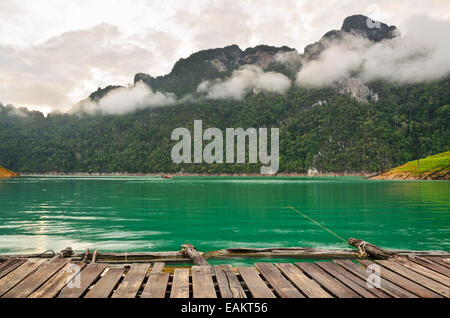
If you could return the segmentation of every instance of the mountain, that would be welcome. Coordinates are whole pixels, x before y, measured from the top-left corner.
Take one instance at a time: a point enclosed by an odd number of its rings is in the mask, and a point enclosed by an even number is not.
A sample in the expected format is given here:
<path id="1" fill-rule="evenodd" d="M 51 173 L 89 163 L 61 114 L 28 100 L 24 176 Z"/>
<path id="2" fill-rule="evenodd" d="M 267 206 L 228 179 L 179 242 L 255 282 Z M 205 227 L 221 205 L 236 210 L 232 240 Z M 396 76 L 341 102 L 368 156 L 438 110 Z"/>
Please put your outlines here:
<path id="1" fill-rule="evenodd" d="M 202 119 L 204 129 L 210 127 L 225 128 L 276 127 L 280 129 L 280 173 L 306 173 L 310 171 L 343 173 L 380 172 L 418 158 L 450 150 L 450 76 L 416 83 L 397 83 L 380 79 L 368 81 L 352 75 L 329 84 L 313 87 L 297 84 L 296 77 L 299 70 L 321 58 L 322 51 L 331 43 L 345 43 L 346 38 L 354 35 L 364 39 L 365 45 L 380 45 L 400 35 L 398 29 L 357 14 L 345 19 L 341 29 L 328 32 L 317 42 L 306 47 L 302 54 L 288 47 L 259 46 L 243 50 L 235 45 L 197 52 L 177 62 L 169 74 L 157 77 L 141 73 L 135 75 L 134 84 L 129 87 L 107 86 L 92 93 L 87 101 L 106 108 L 91 112 L 80 111 L 69 113 L 51 113 L 46 117 L 41 113 L 0 105 L 0 164 L 20 172 L 85 172 L 108 173 L 118 172 L 141 173 L 259 173 L 261 164 L 174 164 L 171 159 L 171 150 L 175 142 L 169 137 L 176 127 L 185 127 L 192 131 L 194 119 Z M 115 105 L 107 103 L 120 93 L 119 104 L 127 103 L 136 91 L 145 98 L 128 111 L 118 113 L 103 111 Z M 218 90 L 234 93 L 237 86 L 243 93 L 224 97 L 211 94 Z M 197 89 L 205 83 L 210 88 L 209 95 Z M 166 104 L 150 104 L 150 100 L 162 101 Z"/>
<path id="2" fill-rule="evenodd" d="M 394 38 L 401 35 L 399 30 L 394 26 L 389 26 L 386 24 L 378 21 L 374 21 L 368 17 L 363 15 L 353 15 L 345 19 L 340 30 L 332 30 L 328 32 L 318 41 L 305 47 L 304 53 L 304 57 L 309 60 L 318 58 L 323 51 L 332 45 L 334 45 L 344 40 L 346 35 L 356 35 L 367 39 L 375 43 Z"/>
<path id="3" fill-rule="evenodd" d="M 303 54 L 299 54 L 296 49 L 285 46 L 279 47 L 260 45 L 242 50 L 236 44 L 220 48 L 202 50 L 191 55 L 187 58 L 183 58 L 177 61 L 169 74 L 155 77 L 145 73 L 137 73 L 134 77 L 134 85 L 140 81 L 148 85 L 152 90 L 173 93 L 178 97 L 182 97 L 187 94 L 195 94 L 200 83 L 206 80 L 222 79 L 230 76 L 232 72 L 246 65 L 255 65 L 267 71 L 276 70 L 292 79 L 301 66 L 301 61 L 307 61 L 318 58 L 323 51 L 330 46 L 343 41 L 347 34 L 357 35 L 367 39 L 374 43 L 393 38 L 401 34 L 395 26 L 389 26 L 383 23 L 374 21 L 364 15 L 353 15 L 345 19 L 340 30 L 333 30 L 328 32 L 317 42 L 306 46 Z M 276 59 L 277 54 L 291 53 L 297 63 L 291 70 Z M 98 102 L 100 98 L 119 86 L 108 86 L 93 93 L 88 97 L 93 101 Z M 346 93 L 355 91 L 348 87 L 343 89 Z M 364 96 L 358 100 L 366 100 L 367 96 Z M 346 86 L 345 81 L 339 86 Z M 362 89 L 360 84 L 357 89 Z M 353 82 L 353 86 L 357 83 Z"/>

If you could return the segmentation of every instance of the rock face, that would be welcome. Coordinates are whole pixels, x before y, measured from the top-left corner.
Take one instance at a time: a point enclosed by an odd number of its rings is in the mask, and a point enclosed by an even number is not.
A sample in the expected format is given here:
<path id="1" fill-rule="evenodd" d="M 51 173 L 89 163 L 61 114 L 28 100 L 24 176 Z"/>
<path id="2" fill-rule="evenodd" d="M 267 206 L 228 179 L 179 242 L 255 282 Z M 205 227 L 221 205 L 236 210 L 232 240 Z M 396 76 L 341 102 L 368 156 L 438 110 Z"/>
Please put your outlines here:
<path id="1" fill-rule="evenodd" d="M 247 49 L 243 51 L 236 45 L 232 45 L 220 48 L 198 51 L 187 58 L 178 60 L 170 73 L 164 76 L 154 77 L 144 73 L 137 73 L 134 78 L 134 83 L 141 81 L 148 85 L 154 90 L 159 90 L 168 92 L 172 92 L 179 96 L 191 92 L 195 92 L 197 87 L 202 81 L 226 77 L 238 68 L 244 65 L 257 65 L 264 69 L 274 62 L 276 54 L 282 52 L 296 52 L 296 50 L 285 46 L 281 47 L 277 47 L 262 45 Z"/>
<path id="2" fill-rule="evenodd" d="M 370 101 L 378 101 L 379 99 L 378 95 L 374 92 L 360 80 L 357 78 L 350 78 L 340 81 L 337 85 L 337 89 L 340 94 L 349 94 L 360 103 L 367 103 Z"/>
<path id="3" fill-rule="evenodd" d="M 16 173 L 0 166 L 0 178 L 6 178 L 17 177 L 20 175 Z"/>
<path id="4" fill-rule="evenodd" d="M 387 39 L 393 38 L 399 35 L 398 29 L 394 26 L 389 26 L 386 24 L 378 21 L 374 21 L 368 17 L 363 15 L 353 15 L 345 19 L 341 28 L 342 31 L 345 32 L 358 34 L 362 36 L 367 38 L 372 41 L 377 42 Z"/>
<path id="5" fill-rule="evenodd" d="M 323 51 L 332 45 L 337 44 L 343 39 L 345 35 L 349 35 L 351 34 L 360 36 L 368 39 L 373 42 L 378 42 L 400 36 L 400 33 L 395 26 L 388 26 L 387 24 L 376 21 L 374 21 L 368 17 L 363 15 L 353 15 L 345 19 L 340 30 L 334 30 L 327 32 L 319 41 L 305 47 L 304 56 L 307 59 L 317 59 Z"/>

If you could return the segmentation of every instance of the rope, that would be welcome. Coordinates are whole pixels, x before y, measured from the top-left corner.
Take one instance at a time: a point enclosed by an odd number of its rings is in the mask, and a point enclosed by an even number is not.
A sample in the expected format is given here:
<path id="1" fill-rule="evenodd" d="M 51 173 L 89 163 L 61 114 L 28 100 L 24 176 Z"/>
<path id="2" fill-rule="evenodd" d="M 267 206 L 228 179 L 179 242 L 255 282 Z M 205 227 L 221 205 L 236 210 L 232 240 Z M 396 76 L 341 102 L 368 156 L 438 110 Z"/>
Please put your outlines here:
<path id="1" fill-rule="evenodd" d="M 362 241 L 359 245 L 358 243 L 358 249 L 359 253 L 358 257 L 361 259 L 366 258 L 368 255 L 365 249 L 365 247 L 367 243 L 366 241 Z"/>
<path id="2" fill-rule="evenodd" d="M 36 257 L 40 257 L 44 255 L 49 252 L 52 252 L 53 255 L 51 256 L 55 256 L 55 252 L 52 250 L 48 250 L 42 253 L 37 255 Z"/>
<path id="3" fill-rule="evenodd" d="M 345 243 L 348 244 L 347 240 L 346 240 L 331 230 L 324 226 L 319 223 L 315 220 L 301 212 L 297 210 L 293 207 L 285 207 L 292 210 L 298 214 L 306 218 L 317 225 L 330 233 L 336 237 L 341 240 Z"/>

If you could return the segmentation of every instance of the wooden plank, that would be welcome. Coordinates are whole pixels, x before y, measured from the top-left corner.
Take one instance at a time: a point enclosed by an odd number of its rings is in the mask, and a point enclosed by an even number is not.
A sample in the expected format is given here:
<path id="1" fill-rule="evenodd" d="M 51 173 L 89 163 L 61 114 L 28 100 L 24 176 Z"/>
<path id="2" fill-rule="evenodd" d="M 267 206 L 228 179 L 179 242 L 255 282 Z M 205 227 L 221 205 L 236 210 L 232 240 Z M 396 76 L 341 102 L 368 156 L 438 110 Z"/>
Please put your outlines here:
<path id="1" fill-rule="evenodd" d="M 267 263 L 255 263 L 256 268 L 258 269 L 261 274 L 265 279 L 272 287 L 281 298 L 305 298 L 304 295 L 299 292 L 281 273 L 273 264 Z"/>
<path id="2" fill-rule="evenodd" d="M 124 273 L 126 268 L 121 268 L 110 268 L 105 274 L 88 292 L 83 298 L 108 298 L 111 294 Z"/>
<path id="3" fill-rule="evenodd" d="M 217 298 L 217 297 L 214 285 L 211 274 L 211 270 L 209 266 L 192 266 L 191 270 L 192 272 L 193 297 L 196 298 Z"/>
<path id="4" fill-rule="evenodd" d="M 33 273 L 26 278 L 4 295 L 1 297 L 6 298 L 26 298 L 43 284 L 62 268 L 68 263 L 70 262 L 70 259 L 59 258 L 55 258 L 47 262 L 42 265 Z"/>
<path id="5" fill-rule="evenodd" d="M 254 298 L 277 298 L 266 284 L 260 277 L 255 268 L 251 267 L 239 267 L 238 270 L 242 277 L 249 291 Z"/>
<path id="6" fill-rule="evenodd" d="M 400 275 L 384 266 L 380 266 L 380 272 L 382 279 L 381 283 L 383 284 L 384 280 L 388 280 L 399 286 L 420 297 L 427 298 L 431 298 L 440 297 L 439 295 L 424 287 Z M 368 266 L 374 264 L 373 262 L 366 260 L 357 260 L 365 266 Z"/>
<path id="7" fill-rule="evenodd" d="M 165 296 L 170 275 L 169 273 L 157 272 L 151 272 L 147 282 L 142 293 L 141 298 L 165 298 Z"/>
<path id="8" fill-rule="evenodd" d="M 156 262 L 156 264 L 155 262 L 151 271 L 153 273 L 158 273 L 163 271 L 165 264 L 164 262 Z"/>
<path id="9" fill-rule="evenodd" d="M 303 294 L 310 298 L 332 298 L 332 296 L 321 287 L 318 283 L 311 279 L 306 276 L 299 268 L 294 265 L 290 263 L 276 263 L 275 266 L 277 266 L 288 279 L 299 289 L 300 289 Z"/>
<path id="10" fill-rule="evenodd" d="M 221 267 L 227 277 L 230 287 L 230 289 L 233 295 L 233 298 L 247 298 L 247 296 L 243 288 L 234 271 L 233 270 L 232 266 L 227 264 L 222 264 Z"/>
<path id="11" fill-rule="evenodd" d="M 143 282 L 150 267 L 150 264 L 132 264 L 129 271 L 128 271 L 123 280 L 115 292 L 113 293 L 112 298 L 135 298 L 139 291 Z"/>
<path id="12" fill-rule="evenodd" d="M 329 292 L 339 298 L 361 298 L 361 296 L 330 275 L 328 274 L 315 264 L 311 263 L 295 263 L 301 270 L 311 277 L 316 281 L 324 288 Z"/>
<path id="13" fill-rule="evenodd" d="M 450 289 L 446 286 L 424 276 L 393 261 L 389 261 L 375 261 L 376 263 L 397 273 L 412 281 L 425 287 L 445 297 L 450 297 Z M 437 298 L 437 295 L 433 296 Z"/>
<path id="14" fill-rule="evenodd" d="M 216 278 L 219 288 L 220 293 L 222 298 L 246 298 L 246 294 L 232 269 L 231 265 L 215 265 L 214 268 Z"/>
<path id="15" fill-rule="evenodd" d="M 443 258 L 439 257 L 427 257 L 425 258 L 429 260 L 429 261 L 437 263 L 448 268 L 450 268 L 450 263 L 444 260 Z"/>
<path id="16" fill-rule="evenodd" d="M 107 265 L 103 264 L 90 263 L 76 276 L 74 278 L 74 286 L 68 285 L 64 288 L 58 296 L 58 298 L 79 298 L 83 296 L 83 295 L 89 288 L 100 276 L 107 267 Z M 79 280 L 79 284 L 77 284 L 77 280 Z"/>
<path id="17" fill-rule="evenodd" d="M 437 272 L 448 277 L 450 277 L 450 269 L 438 263 L 430 261 L 428 259 L 420 257 L 415 257 L 417 258 L 412 259 L 412 261 L 417 263 L 418 264 L 428 268 Z"/>
<path id="18" fill-rule="evenodd" d="M 8 259 L 1 264 L 0 269 L 0 278 L 4 277 L 5 276 L 26 262 L 26 259 Z"/>
<path id="19" fill-rule="evenodd" d="M 189 269 L 187 268 L 178 268 L 174 270 L 174 272 L 171 291 L 170 298 L 189 298 Z"/>
<path id="20" fill-rule="evenodd" d="M 406 290 L 386 279 L 383 279 L 379 289 L 383 291 L 393 297 L 398 298 L 418 298 L 418 296 Z M 332 260 L 336 263 L 348 271 L 352 273 L 360 278 L 366 282 L 369 277 L 370 273 L 362 266 L 354 263 L 350 260 Z"/>
<path id="21" fill-rule="evenodd" d="M 329 262 L 317 262 L 316 265 L 317 265 L 329 274 L 339 280 L 354 291 L 360 295 L 365 298 L 375 298 L 379 297 L 384 298 L 389 298 L 389 296 L 383 292 L 378 293 L 378 295 L 374 294 L 378 289 L 371 289 L 369 292 L 366 282 L 351 274 L 337 264 Z"/>
<path id="22" fill-rule="evenodd" d="M 61 290 L 84 268 L 85 264 L 80 264 L 68 263 L 57 273 L 46 282 L 29 296 L 29 298 L 52 298 L 56 297 Z"/>
<path id="23" fill-rule="evenodd" d="M 5 276 L 0 280 L 0 297 L 2 296 L 11 289 L 31 274 L 41 265 L 48 261 L 47 259 L 29 259 L 15 270 L 11 272 Z"/>
<path id="24" fill-rule="evenodd" d="M 439 283 L 448 287 L 450 287 L 450 277 L 446 277 L 446 276 L 420 265 L 408 260 L 394 260 L 402 266 L 412 270 Z"/>

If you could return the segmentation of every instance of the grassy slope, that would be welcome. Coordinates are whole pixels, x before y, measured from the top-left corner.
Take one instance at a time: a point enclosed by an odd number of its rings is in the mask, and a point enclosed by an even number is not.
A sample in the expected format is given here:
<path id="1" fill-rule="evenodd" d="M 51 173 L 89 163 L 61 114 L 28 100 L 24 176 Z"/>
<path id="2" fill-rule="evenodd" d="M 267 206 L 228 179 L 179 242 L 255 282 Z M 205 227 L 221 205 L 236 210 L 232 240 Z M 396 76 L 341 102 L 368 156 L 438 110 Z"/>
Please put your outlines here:
<path id="1" fill-rule="evenodd" d="M 418 160 L 411 161 L 405 164 L 390 170 L 380 175 L 374 177 L 374 179 L 439 179 L 450 180 L 450 151 L 439 154 L 430 156 Z"/>

